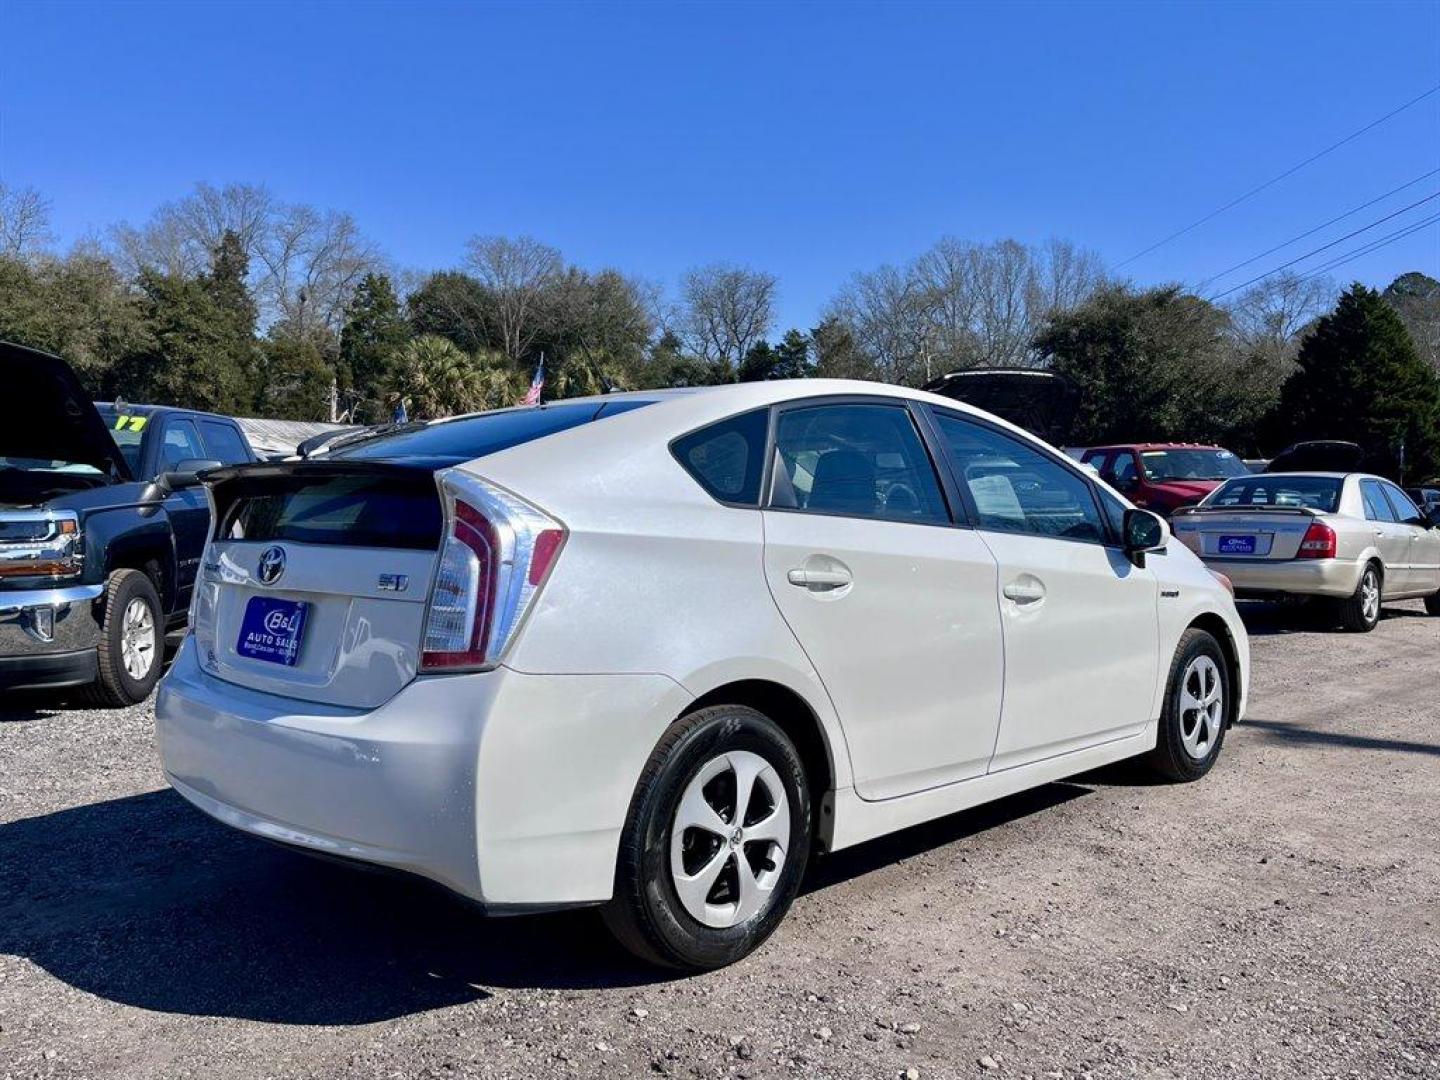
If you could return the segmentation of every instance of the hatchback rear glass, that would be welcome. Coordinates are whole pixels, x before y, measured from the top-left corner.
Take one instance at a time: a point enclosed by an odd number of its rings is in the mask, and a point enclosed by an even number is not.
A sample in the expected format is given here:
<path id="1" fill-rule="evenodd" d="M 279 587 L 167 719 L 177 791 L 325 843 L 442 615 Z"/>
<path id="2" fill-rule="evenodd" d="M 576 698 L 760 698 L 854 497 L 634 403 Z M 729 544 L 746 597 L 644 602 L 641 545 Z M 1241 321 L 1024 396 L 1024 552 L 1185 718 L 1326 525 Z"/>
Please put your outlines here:
<path id="1" fill-rule="evenodd" d="M 1275 474 L 1260 474 L 1229 481 L 1214 492 L 1202 505 L 1216 507 L 1272 506 L 1306 508 L 1333 514 L 1338 508 L 1343 480 L 1338 478 L 1297 476 Z"/>
<path id="2" fill-rule="evenodd" d="M 216 497 L 219 523 L 216 539 L 255 542 L 288 542 L 347 546 L 433 550 L 439 546 L 442 529 L 442 508 L 432 477 L 426 473 L 403 476 L 384 474 L 334 475 L 299 473 L 281 476 L 243 476 L 217 484 Z"/>
<path id="3" fill-rule="evenodd" d="M 623 399 L 598 402 L 591 400 L 503 410 L 422 424 L 409 425 L 389 434 L 381 434 L 348 446 L 341 446 L 327 456 L 331 458 L 384 460 L 420 464 L 432 468 L 443 468 L 492 454 L 599 419 L 653 404 L 653 399 Z"/>

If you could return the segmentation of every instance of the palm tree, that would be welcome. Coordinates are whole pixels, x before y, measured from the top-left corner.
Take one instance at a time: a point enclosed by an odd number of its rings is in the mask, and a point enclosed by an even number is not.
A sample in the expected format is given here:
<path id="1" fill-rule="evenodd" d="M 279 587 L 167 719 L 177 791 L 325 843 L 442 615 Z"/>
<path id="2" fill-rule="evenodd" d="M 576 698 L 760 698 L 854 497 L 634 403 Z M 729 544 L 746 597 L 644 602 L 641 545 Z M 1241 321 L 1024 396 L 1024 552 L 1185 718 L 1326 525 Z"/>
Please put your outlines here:
<path id="1" fill-rule="evenodd" d="M 403 400 L 412 418 L 436 419 L 462 413 L 514 404 L 518 398 L 517 377 L 501 357 L 487 354 L 468 355 L 448 339 L 437 335 L 425 335 L 408 341 L 396 358 L 387 386 L 390 402 Z"/>

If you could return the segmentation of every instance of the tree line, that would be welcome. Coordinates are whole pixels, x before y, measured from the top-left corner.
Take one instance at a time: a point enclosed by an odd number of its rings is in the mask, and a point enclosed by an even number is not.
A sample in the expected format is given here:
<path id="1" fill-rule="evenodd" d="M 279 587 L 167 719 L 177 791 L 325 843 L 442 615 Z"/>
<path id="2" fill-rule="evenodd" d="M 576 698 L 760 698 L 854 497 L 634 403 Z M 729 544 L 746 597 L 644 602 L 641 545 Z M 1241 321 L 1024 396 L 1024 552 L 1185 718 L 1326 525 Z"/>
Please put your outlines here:
<path id="1" fill-rule="evenodd" d="M 420 273 L 398 270 L 348 214 L 284 202 L 260 185 L 199 186 L 138 225 L 122 224 L 63 253 L 55 250 L 45 199 L 33 190 L 0 187 L 0 336 L 65 355 L 97 396 L 165 402 L 235 414 L 301 419 L 387 420 L 401 401 L 412 417 L 432 417 L 515 404 L 543 356 L 547 399 L 630 389 L 814 376 L 858 378 L 918 386 L 945 372 L 980 367 L 1042 367 L 1068 376 L 1082 391 L 1074 443 L 1143 438 L 1218 442 L 1244 454 L 1272 453 L 1293 437 L 1353 437 L 1420 470 L 1440 471 L 1440 282 L 1418 272 L 1402 275 L 1379 293 L 1356 285 L 1341 295 L 1327 278 L 1277 275 L 1220 305 L 1178 285 L 1143 287 L 1114 278 L 1095 254 L 1066 241 L 974 243 L 946 237 L 908 262 L 854 273 L 824 308 L 815 326 L 777 333 L 778 280 L 764 271 L 725 263 L 695 267 L 671 291 L 615 268 L 586 269 L 532 237 L 472 236 L 456 266 Z"/>

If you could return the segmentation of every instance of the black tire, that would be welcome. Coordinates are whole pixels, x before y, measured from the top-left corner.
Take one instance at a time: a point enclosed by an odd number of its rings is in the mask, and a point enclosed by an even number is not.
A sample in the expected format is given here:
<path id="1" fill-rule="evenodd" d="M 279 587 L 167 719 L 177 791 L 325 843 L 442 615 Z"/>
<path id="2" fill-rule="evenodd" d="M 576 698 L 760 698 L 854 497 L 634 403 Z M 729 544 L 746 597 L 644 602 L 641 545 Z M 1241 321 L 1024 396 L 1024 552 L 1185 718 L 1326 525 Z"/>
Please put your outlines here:
<path id="1" fill-rule="evenodd" d="M 641 775 L 621 839 L 613 898 L 601 911 L 606 925 L 625 948 L 650 963 L 681 970 L 696 971 L 715 969 L 737 961 L 756 949 L 780 923 L 797 893 L 809 854 L 811 835 L 811 808 L 803 765 L 791 740 L 771 719 L 749 707 L 720 705 L 700 710 L 675 723 L 658 744 Z M 726 928 L 709 927 L 687 911 L 677 891 L 671 869 L 671 827 L 687 786 L 715 759 L 733 751 L 748 751 L 764 759 L 783 787 L 790 813 L 789 842 L 765 906 L 752 916 Z M 728 858 L 742 857 L 756 845 L 743 843 Z M 724 845 L 711 849 L 714 857 L 723 855 Z M 732 817 L 745 814 L 732 810 Z"/>
<path id="2" fill-rule="evenodd" d="M 100 642 L 98 648 L 98 678 L 83 691 L 86 699 L 93 704 L 113 708 L 125 707 L 145 700 L 153 690 L 162 672 L 165 622 L 159 594 L 152 579 L 142 570 L 122 569 L 112 573 L 107 581 L 106 590 L 99 602 L 102 613 Z M 151 624 L 155 629 L 155 642 L 149 668 L 140 679 L 132 676 L 123 663 L 123 615 L 136 599 L 149 606 Z"/>
<path id="3" fill-rule="evenodd" d="M 1381 609 L 1380 602 L 1375 605 L 1373 616 L 1366 614 L 1363 595 L 1372 580 L 1376 589 L 1383 589 L 1383 576 L 1378 566 L 1374 562 L 1367 564 L 1353 595 L 1339 603 L 1339 618 L 1341 627 L 1348 632 L 1370 632 L 1378 625 Z"/>
<path id="4" fill-rule="evenodd" d="M 1206 775 L 1219 755 L 1229 723 L 1234 714 L 1235 704 L 1232 698 L 1233 679 L 1227 656 L 1213 635 L 1204 630 L 1191 627 L 1182 636 L 1170 669 L 1156 746 L 1145 759 L 1150 768 L 1164 779 L 1175 782 L 1192 782 Z M 1182 707 L 1186 677 L 1201 675 L 1191 667 L 1202 657 L 1209 659 L 1218 673 L 1220 689 L 1218 724 L 1211 736 L 1198 746 L 1204 752 L 1198 756 L 1187 747 L 1186 729 L 1201 721 L 1192 711 L 1188 717 Z"/>
<path id="5" fill-rule="evenodd" d="M 1425 598 L 1424 602 L 1427 613 L 1431 615 L 1440 615 L 1440 591 Z"/>

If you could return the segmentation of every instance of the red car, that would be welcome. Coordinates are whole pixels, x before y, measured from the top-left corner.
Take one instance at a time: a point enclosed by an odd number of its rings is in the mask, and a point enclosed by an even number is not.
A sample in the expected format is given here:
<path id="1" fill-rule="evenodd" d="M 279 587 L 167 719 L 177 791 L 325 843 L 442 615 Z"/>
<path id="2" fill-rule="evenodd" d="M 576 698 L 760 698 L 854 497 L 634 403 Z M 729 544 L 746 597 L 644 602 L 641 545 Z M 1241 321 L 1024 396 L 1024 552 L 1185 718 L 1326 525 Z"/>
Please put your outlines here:
<path id="1" fill-rule="evenodd" d="M 1139 506 L 1167 516 L 1177 509 L 1197 503 L 1222 482 L 1232 477 L 1248 475 L 1249 471 L 1241 459 L 1224 448 L 1199 444 L 1171 443 L 1140 443 L 1087 448 L 1081 456 L 1082 462 L 1094 466 L 1101 477 Z"/>

